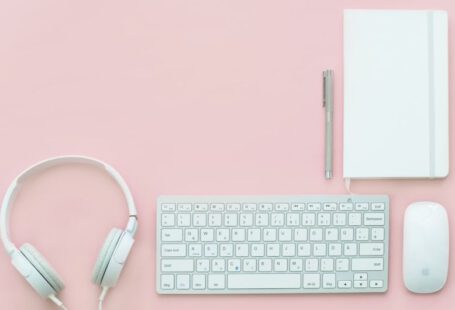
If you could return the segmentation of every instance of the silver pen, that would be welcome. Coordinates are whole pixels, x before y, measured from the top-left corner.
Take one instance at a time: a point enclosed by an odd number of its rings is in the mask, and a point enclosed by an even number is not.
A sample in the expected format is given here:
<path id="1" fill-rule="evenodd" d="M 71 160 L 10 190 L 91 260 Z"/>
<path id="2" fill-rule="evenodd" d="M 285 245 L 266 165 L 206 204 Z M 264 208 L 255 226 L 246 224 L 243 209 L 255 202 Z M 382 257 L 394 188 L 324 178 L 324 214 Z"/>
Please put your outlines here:
<path id="1" fill-rule="evenodd" d="M 325 178 L 330 180 L 333 176 L 333 70 L 325 70 L 323 73 L 323 106 L 325 109 Z"/>

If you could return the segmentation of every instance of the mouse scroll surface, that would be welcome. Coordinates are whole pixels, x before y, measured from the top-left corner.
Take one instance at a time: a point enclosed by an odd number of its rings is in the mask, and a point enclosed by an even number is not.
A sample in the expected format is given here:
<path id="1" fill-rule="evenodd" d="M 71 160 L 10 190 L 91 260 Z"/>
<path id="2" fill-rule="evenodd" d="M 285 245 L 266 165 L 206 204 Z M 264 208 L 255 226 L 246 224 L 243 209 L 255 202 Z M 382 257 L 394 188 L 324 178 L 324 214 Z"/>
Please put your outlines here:
<path id="1" fill-rule="evenodd" d="M 430 202 L 419 202 L 410 205 L 407 209 L 405 214 L 403 242 L 403 276 L 406 287 L 411 291 L 415 293 L 432 293 L 442 289 L 447 279 L 449 255 L 449 245 L 448 218 L 444 207 L 436 203 Z"/>

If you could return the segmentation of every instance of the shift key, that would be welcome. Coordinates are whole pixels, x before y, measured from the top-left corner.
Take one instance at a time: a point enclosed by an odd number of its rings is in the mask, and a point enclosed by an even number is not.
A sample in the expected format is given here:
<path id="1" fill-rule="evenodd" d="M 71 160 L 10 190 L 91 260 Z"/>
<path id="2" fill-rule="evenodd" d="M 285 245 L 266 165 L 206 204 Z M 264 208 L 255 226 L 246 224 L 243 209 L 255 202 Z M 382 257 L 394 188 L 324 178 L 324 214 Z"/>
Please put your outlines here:
<path id="1" fill-rule="evenodd" d="M 355 271 L 379 271 L 383 270 L 384 266 L 383 258 L 353 258 L 352 261 L 352 270 Z"/>

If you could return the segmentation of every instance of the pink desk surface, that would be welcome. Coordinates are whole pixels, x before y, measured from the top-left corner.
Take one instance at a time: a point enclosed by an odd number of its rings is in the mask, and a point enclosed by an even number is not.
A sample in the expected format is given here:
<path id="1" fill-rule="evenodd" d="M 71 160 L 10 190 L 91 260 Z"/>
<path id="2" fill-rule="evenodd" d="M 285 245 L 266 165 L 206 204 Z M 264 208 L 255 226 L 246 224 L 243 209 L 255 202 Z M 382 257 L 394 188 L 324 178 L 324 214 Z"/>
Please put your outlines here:
<path id="1" fill-rule="evenodd" d="M 342 178 L 342 9 L 347 8 L 375 8 L 444 9 L 449 11 L 451 56 L 453 61 L 455 5 L 450 1 L 273 1 L 253 0 L 231 1 L 112 1 L 2 0 L 0 4 L 0 131 L 1 138 L 0 187 L 2 194 L 16 174 L 30 164 L 50 156 L 72 153 L 84 154 L 105 160 L 120 170 L 132 188 L 138 207 L 140 224 L 135 247 L 119 284 L 108 296 L 104 309 L 199 309 L 363 309 L 453 309 L 455 300 L 455 255 L 451 256 L 450 274 L 445 290 L 433 295 L 419 296 L 408 292 L 401 281 L 402 225 L 405 206 L 416 200 L 435 200 L 446 206 L 453 227 L 455 223 L 454 170 L 446 180 L 422 181 L 357 181 L 352 185 L 355 192 L 369 194 L 389 194 L 391 199 L 389 292 L 377 295 L 163 296 L 155 294 L 155 200 L 161 194 L 345 194 Z M 124 227 L 126 211 L 120 192 L 110 180 L 99 171 L 83 166 L 68 166 L 51 170 L 32 179 L 25 185 L 12 213 L 12 235 L 16 244 L 30 242 L 44 254 L 65 280 L 66 287 L 61 296 L 70 310 L 96 309 L 97 287 L 90 282 L 91 272 L 100 247 L 111 227 Z M 0 309 L 55 309 L 52 304 L 39 298 L 11 266 L 6 255 L 0 252 Z M 335 69 L 335 179 L 327 182 L 323 177 L 323 110 L 321 106 L 321 71 L 327 68 Z M 454 147 L 451 143 L 451 160 L 454 165 Z M 455 119 L 451 108 L 451 133 Z M 450 96 L 452 103 L 454 87 L 451 82 Z M 452 60 L 449 73 L 453 76 L 454 64 Z M 455 240 L 453 228 L 450 240 Z"/>

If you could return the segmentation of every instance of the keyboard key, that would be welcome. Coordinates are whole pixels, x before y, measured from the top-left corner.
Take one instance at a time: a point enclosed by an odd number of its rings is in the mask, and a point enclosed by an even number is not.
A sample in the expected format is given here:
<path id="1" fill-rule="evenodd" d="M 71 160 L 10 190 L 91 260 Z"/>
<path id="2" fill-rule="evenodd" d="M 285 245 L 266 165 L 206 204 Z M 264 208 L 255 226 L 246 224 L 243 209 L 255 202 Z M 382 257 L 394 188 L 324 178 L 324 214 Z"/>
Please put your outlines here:
<path id="1" fill-rule="evenodd" d="M 260 229 L 255 228 L 253 229 L 248 229 L 247 232 L 248 237 L 248 241 L 253 242 L 260 241 L 261 237 Z"/>
<path id="2" fill-rule="evenodd" d="M 182 204 L 178 204 L 178 210 L 181 211 L 191 211 L 191 204 L 187 203 L 180 203 Z"/>
<path id="3" fill-rule="evenodd" d="M 189 275 L 185 274 L 187 275 L 177 275 L 177 279 L 176 283 L 177 285 L 177 289 L 184 290 L 190 289 L 189 288 Z"/>
<path id="4" fill-rule="evenodd" d="M 161 251 L 161 256 L 164 257 L 181 257 L 186 256 L 186 245 L 184 244 L 162 244 Z"/>
<path id="5" fill-rule="evenodd" d="M 382 243 L 360 243 L 360 255 L 371 256 L 380 256 L 384 255 L 384 244 Z"/>
<path id="6" fill-rule="evenodd" d="M 351 203 L 340 203 L 340 211 L 352 211 L 353 209 L 353 204 Z"/>
<path id="7" fill-rule="evenodd" d="M 297 213 L 288 213 L 286 218 L 286 222 L 287 226 L 298 226 L 300 223 L 300 215 Z"/>
<path id="8" fill-rule="evenodd" d="M 161 275 L 161 288 L 164 290 L 170 290 L 174 289 L 174 276 L 172 275 Z"/>
<path id="9" fill-rule="evenodd" d="M 319 203 L 308 203 L 307 206 L 308 211 L 320 211 L 321 209 L 321 204 Z"/>
<path id="10" fill-rule="evenodd" d="M 164 211 L 175 211 L 176 209 L 176 208 L 175 204 L 169 203 L 164 203 L 162 204 L 161 205 L 161 210 Z"/>
<path id="11" fill-rule="evenodd" d="M 225 270 L 225 260 L 223 259 L 213 259 L 212 262 L 212 272 L 224 272 Z"/>
<path id="12" fill-rule="evenodd" d="M 274 271 L 278 272 L 282 272 L 287 271 L 287 260 L 285 259 L 275 259 L 274 262 Z"/>
<path id="13" fill-rule="evenodd" d="M 314 229 L 310 229 L 310 240 L 313 241 L 321 241 L 322 239 L 323 234 L 322 233 L 322 229 L 320 228 L 316 228 Z"/>
<path id="14" fill-rule="evenodd" d="M 261 203 L 263 204 L 259 204 L 259 210 L 264 211 L 272 211 L 273 207 L 273 204 L 269 203 Z"/>
<path id="15" fill-rule="evenodd" d="M 352 282 L 348 280 L 340 280 L 342 281 L 338 281 L 338 288 L 347 289 L 347 288 L 351 288 L 352 286 Z"/>
<path id="16" fill-rule="evenodd" d="M 210 261 L 207 259 L 198 259 L 196 262 L 196 268 L 198 272 L 208 272 L 210 269 Z"/>
<path id="17" fill-rule="evenodd" d="M 191 225 L 191 215 L 188 213 L 181 213 L 177 215 L 177 225 L 181 227 L 187 227 Z"/>
<path id="18" fill-rule="evenodd" d="M 300 274 L 284 273 L 276 273 L 272 274 L 228 274 L 228 289 L 285 289 L 300 288 L 301 282 L 301 278 Z"/>
<path id="19" fill-rule="evenodd" d="M 368 228 L 356 228 L 356 240 L 361 241 L 367 241 L 369 238 L 369 232 Z"/>
<path id="20" fill-rule="evenodd" d="M 246 211 L 255 211 L 257 209 L 257 205 L 254 203 L 247 203 L 243 204 L 243 210 Z"/>
<path id="21" fill-rule="evenodd" d="M 348 271 L 349 269 L 349 259 L 336 259 L 336 271 Z"/>
<path id="22" fill-rule="evenodd" d="M 245 233 L 245 229 L 242 228 L 232 229 L 232 240 L 237 242 L 241 242 L 246 240 Z"/>
<path id="23" fill-rule="evenodd" d="M 182 229 L 163 229 L 161 232 L 161 236 L 162 241 L 167 242 L 171 242 L 182 241 L 183 239 L 183 233 Z"/>
<path id="24" fill-rule="evenodd" d="M 161 222 L 162 226 L 168 227 L 169 226 L 174 226 L 175 222 L 175 218 L 174 214 L 164 213 L 163 215 L 162 213 Z"/>
<path id="25" fill-rule="evenodd" d="M 304 211 L 305 209 L 305 204 L 303 203 L 294 203 L 293 205 L 292 203 L 291 210 L 294 211 Z"/>
<path id="26" fill-rule="evenodd" d="M 349 225 L 353 226 L 357 226 L 361 225 L 361 219 L 362 214 L 360 213 L 350 213 L 349 216 Z"/>
<path id="27" fill-rule="evenodd" d="M 217 229 L 216 232 L 216 240 L 219 242 L 224 242 L 229 241 L 230 238 L 229 233 L 229 229 L 221 228 L 223 229 Z"/>
<path id="28" fill-rule="evenodd" d="M 279 241 L 291 241 L 292 239 L 292 230 L 288 228 L 284 228 L 286 229 L 279 229 Z"/>
<path id="29" fill-rule="evenodd" d="M 370 287 L 375 288 L 382 288 L 383 286 L 383 281 L 381 280 L 371 280 L 369 284 L 370 284 Z"/>
<path id="30" fill-rule="evenodd" d="M 251 213 L 244 213 L 240 214 L 240 225 L 243 226 L 252 226 L 253 224 L 253 214 Z"/>
<path id="31" fill-rule="evenodd" d="M 294 241 L 306 241 L 308 238 L 308 233 L 307 229 L 296 228 L 294 231 Z M 265 241 L 267 241 L 266 239 Z"/>
<path id="32" fill-rule="evenodd" d="M 338 239 L 338 229 L 336 228 L 329 228 L 325 229 L 325 240 L 328 241 L 337 241 Z"/>
<path id="33" fill-rule="evenodd" d="M 225 275 L 223 274 L 209 274 L 208 277 L 208 287 L 209 289 L 220 290 L 225 288 Z"/>
<path id="34" fill-rule="evenodd" d="M 308 243 L 300 243 L 297 248 L 298 250 L 297 256 L 310 256 L 311 254 L 311 245 Z"/>
<path id="35" fill-rule="evenodd" d="M 223 257 L 229 257 L 233 256 L 234 251 L 234 247 L 233 244 L 221 244 L 220 247 L 220 256 Z"/>
<path id="36" fill-rule="evenodd" d="M 358 211 L 368 211 L 368 203 L 356 203 L 355 205 L 355 209 Z"/>
<path id="37" fill-rule="evenodd" d="M 383 258 L 353 258 L 352 261 L 352 270 L 355 271 L 378 271 L 383 270 Z"/>
<path id="38" fill-rule="evenodd" d="M 335 283 L 336 283 L 335 279 L 335 274 L 323 274 L 323 288 L 335 288 Z"/>
<path id="39" fill-rule="evenodd" d="M 369 226 L 383 226 L 384 224 L 384 213 L 365 213 L 364 216 L 364 225 Z"/>
<path id="40" fill-rule="evenodd" d="M 241 207 L 242 206 L 238 203 L 230 203 L 226 205 L 227 212 L 228 211 L 240 211 Z"/>
<path id="41" fill-rule="evenodd" d="M 192 257 L 198 256 L 202 256 L 202 245 L 200 244 L 190 244 L 188 247 L 188 255 Z"/>
<path id="42" fill-rule="evenodd" d="M 313 274 L 304 274 L 303 277 L 303 287 L 306 288 L 312 289 L 316 289 L 320 287 L 320 274 L 315 273 Z"/>
<path id="43" fill-rule="evenodd" d="M 227 227 L 233 227 L 237 226 L 238 216 L 237 214 L 233 213 L 226 213 L 224 219 L 224 225 Z"/>
<path id="44" fill-rule="evenodd" d="M 275 206 L 275 210 L 280 211 L 288 211 L 289 209 L 289 204 L 285 203 L 277 203 Z"/>
<path id="45" fill-rule="evenodd" d="M 318 271 L 319 266 L 319 262 L 318 259 L 306 259 L 305 262 L 305 271 L 312 272 Z"/>
<path id="46" fill-rule="evenodd" d="M 318 225 L 321 226 L 327 226 L 331 224 L 331 214 L 329 213 L 319 213 L 318 216 Z"/>
<path id="47" fill-rule="evenodd" d="M 326 256 L 326 244 L 320 243 L 315 243 L 317 244 L 313 244 L 313 255 L 316 256 Z"/>
<path id="48" fill-rule="evenodd" d="M 243 262 L 243 271 L 246 272 L 255 272 L 256 270 L 256 259 L 244 259 Z"/>
<path id="49" fill-rule="evenodd" d="M 366 288 L 367 286 L 367 281 L 354 281 L 354 288 Z"/>
<path id="50" fill-rule="evenodd" d="M 192 272 L 194 269 L 194 261 L 191 259 L 163 259 L 161 262 L 161 270 L 164 272 Z"/>
<path id="51" fill-rule="evenodd" d="M 384 229 L 382 228 L 372 228 L 371 231 L 371 236 L 372 240 L 376 241 L 380 241 L 384 240 Z"/>
<path id="52" fill-rule="evenodd" d="M 302 216 L 302 225 L 307 226 L 314 226 L 315 224 L 315 214 L 313 213 L 303 213 Z"/>
<path id="53" fill-rule="evenodd" d="M 324 203 L 323 205 L 323 209 L 329 211 L 336 211 L 337 207 L 337 204 L 335 203 Z"/>
<path id="54" fill-rule="evenodd" d="M 274 226 L 283 226 L 284 224 L 284 214 L 282 213 L 272 213 L 271 216 L 271 225 Z"/>
<path id="55" fill-rule="evenodd" d="M 259 226 L 267 226 L 269 225 L 269 221 L 268 214 L 266 213 L 258 213 L 260 214 L 256 214 L 256 225 Z"/>
<path id="56" fill-rule="evenodd" d="M 274 229 L 264 229 L 263 234 L 264 241 L 276 241 L 277 239 L 277 233 L 276 229 L 272 228 Z"/>
<path id="57" fill-rule="evenodd" d="M 350 241 L 354 239 L 354 232 L 353 228 L 342 228 L 341 231 L 341 240 L 344 241 Z"/>
<path id="58" fill-rule="evenodd" d="M 237 272 L 241 270 L 241 263 L 240 259 L 229 259 L 228 262 L 228 271 L 233 272 Z"/>
<path id="59" fill-rule="evenodd" d="M 258 268 L 260 272 L 268 272 L 272 271 L 272 260 L 270 259 L 260 259 L 259 262 L 259 268 Z"/>
<path id="60" fill-rule="evenodd" d="M 334 260 L 330 258 L 323 258 L 325 259 L 321 259 L 321 271 L 333 271 L 334 267 Z"/>
<path id="61" fill-rule="evenodd" d="M 214 229 L 201 229 L 201 233 L 200 240 L 204 242 L 210 242 L 214 240 Z"/>
<path id="62" fill-rule="evenodd" d="M 195 275 L 193 275 L 192 288 L 196 290 L 201 290 L 205 289 L 206 285 L 206 282 L 205 275 L 197 274 Z"/>
<path id="63" fill-rule="evenodd" d="M 207 222 L 207 215 L 204 213 L 195 213 L 197 214 L 193 214 L 193 225 L 196 227 L 200 227 L 205 226 L 207 225 L 206 220 Z"/>
<path id="64" fill-rule="evenodd" d="M 286 257 L 290 257 L 295 256 L 296 251 L 295 248 L 295 244 L 291 243 L 286 243 L 282 245 L 282 255 Z"/>
<path id="65" fill-rule="evenodd" d="M 353 256 L 357 255 L 357 244 L 355 243 L 345 243 L 343 252 L 345 256 Z"/>
<path id="66" fill-rule="evenodd" d="M 213 211 L 224 211 L 224 204 L 222 203 L 212 203 L 210 206 L 210 210 Z"/>
<path id="67" fill-rule="evenodd" d="M 248 244 L 237 244 L 236 247 L 236 256 L 239 257 L 245 257 L 249 255 L 248 246 Z"/>
<path id="68" fill-rule="evenodd" d="M 196 229 L 190 228 L 192 229 L 185 229 L 185 241 L 191 242 L 198 241 L 198 230 Z"/>
<path id="69" fill-rule="evenodd" d="M 336 226 L 342 226 L 346 225 L 346 214 L 344 213 L 334 213 L 333 218 L 333 224 Z"/>
<path id="70" fill-rule="evenodd" d="M 329 256 L 341 256 L 341 246 L 343 246 L 339 243 L 332 243 L 330 244 L 329 245 Z"/>
<path id="71" fill-rule="evenodd" d="M 221 213 L 211 213 L 208 218 L 209 224 L 209 226 L 216 227 L 217 227 L 221 226 L 222 222 L 222 217 Z"/>
<path id="72" fill-rule="evenodd" d="M 368 274 L 366 273 L 355 273 L 354 276 L 354 280 L 361 281 L 367 280 L 368 276 Z"/>
<path id="73" fill-rule="evenodd" d="M 265 255 L 265 245 L 263 244 L 252 244 L 251 247 L 251 256 L 256 257 L 261 257 Z"/>
<path id="74" fill-rule="evenodd" d="M 194 207 L 194 211 L 208 211 L 208 204 L 197 203 L 199 204 L 195 204 Z"/>
<path id="75" fill-rule="evenodd" d="M 293 272 L 299 272 L 303 271 L 303 260 L 301 259 L 291 259 L 290 262 L 290 271 Z"/>
<path id="76" fill-rule="evenodd" d="M 374 211 L 381 211 L 385 210 L 385 204 L 383 203 L 372 203 L 371 206 L 371 210 Z"/>
<path id="77" fill-rule="evenodd" d="M 267 247 L 267 256 L 272 257 L 276 257 L 280 255 L 280 245 L 278 244 L 268 244 Z"/>

